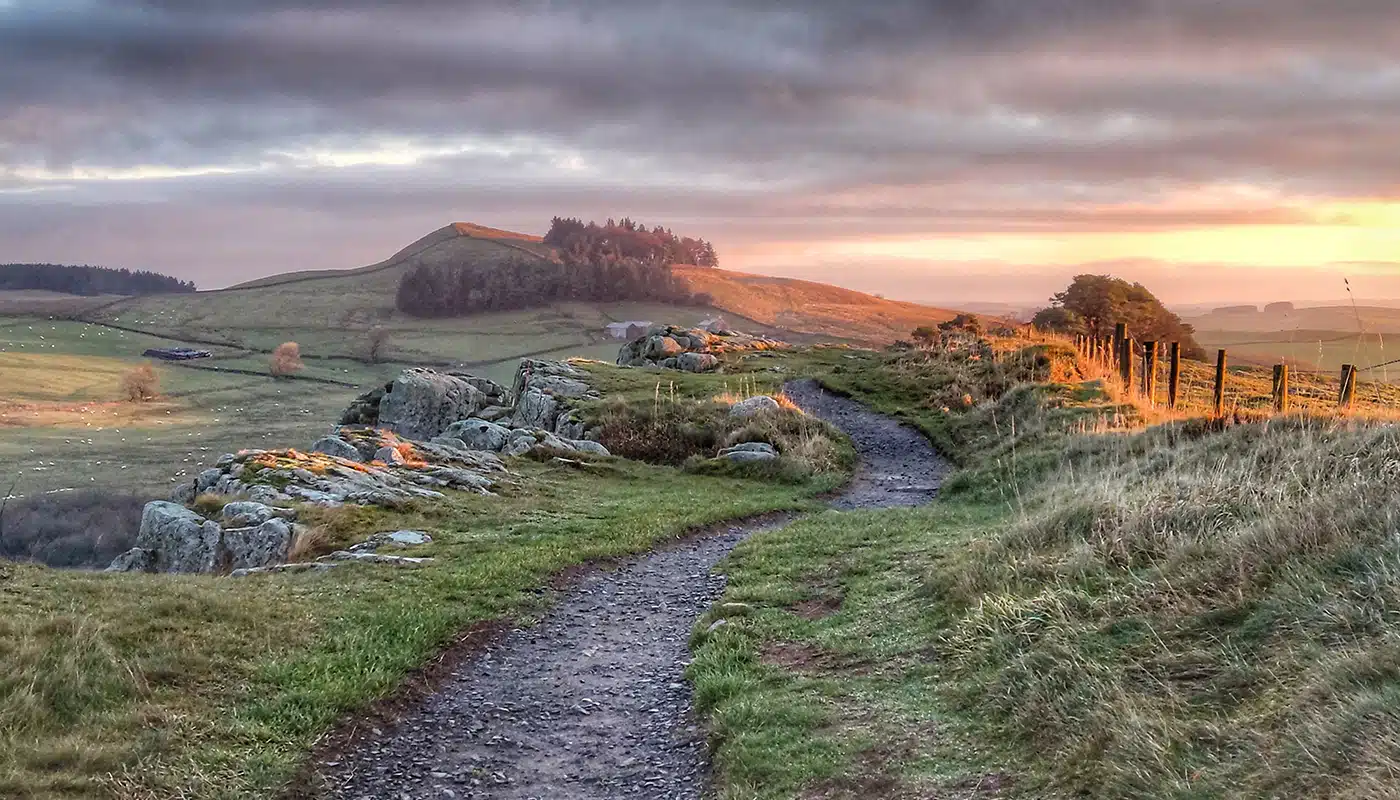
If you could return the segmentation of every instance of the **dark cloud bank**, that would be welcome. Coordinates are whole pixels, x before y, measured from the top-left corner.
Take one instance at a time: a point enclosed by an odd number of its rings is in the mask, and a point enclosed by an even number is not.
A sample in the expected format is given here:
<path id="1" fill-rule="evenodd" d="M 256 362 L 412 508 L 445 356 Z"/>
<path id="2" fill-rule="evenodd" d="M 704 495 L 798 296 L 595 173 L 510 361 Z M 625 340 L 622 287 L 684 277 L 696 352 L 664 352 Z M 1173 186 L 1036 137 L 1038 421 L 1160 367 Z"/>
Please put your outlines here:
<path id="1" fill-rule="evenodd" d="M 305 0 L 0 0 L 0 260 L 39 258 L 161 268 L 211 286 L 287 269 L 357 265 L 377 259 L 430 229 L 457 218 L 538 230 L 550 214 L 633 215 L 695 230 L 732 249 L 758 242 L 907 234 L 1146 230 L 1295 219 L 1297 212 L 1267 201 L 1237 208 L 1199 207 L 1172 201 L 1197 186 L 1252 185 L 1272 196 L 1389 197 L 1400 194 L 1400 8 L 1391 0 L 1029 0 L 627 2 L 623 0 L 328 2 Z M 903 273 L 955 275 L 966 267 L 927 265 Z"/>

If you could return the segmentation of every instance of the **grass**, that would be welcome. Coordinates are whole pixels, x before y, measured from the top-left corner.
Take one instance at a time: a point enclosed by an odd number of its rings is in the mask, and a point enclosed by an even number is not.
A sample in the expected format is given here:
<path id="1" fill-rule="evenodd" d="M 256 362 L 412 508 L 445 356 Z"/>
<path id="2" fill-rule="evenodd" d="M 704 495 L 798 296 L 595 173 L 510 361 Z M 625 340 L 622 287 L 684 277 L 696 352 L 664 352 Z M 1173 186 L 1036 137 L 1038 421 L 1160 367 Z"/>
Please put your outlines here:
<path id="1" fill-rule="evenodd" d="M 0 631 L 0 796 L 35 800 L 64 797 L 266 797 L 297 768 L 311 744 L 338 717 L 393 689 L 402 677 L 475 622 L 537 614 L 546 598 L 537 591 L 554 574 L 569 565 L 641 551 L 696 526 L 769 510 L 805 507 L 811 488 L 686 475 L 675 470 L 618 462 L 602 471 L 520 462 L 520 489 L 503 497 L 453 496 L 446 502 L 401 513 L 366 511 L 327 523 L 336 537 L 405 527 L 429 530 L 435 542 L 421 551 L 439 561 L 419 570 L 350 566 L 321 575 L 271 575 L 238 580 L 211 577 L 83 574 L 19 565 L 0 565 L 0 591 L 6 611 Z"/>
<path id="2" fill-rule="evenodd" d="M 998 380 L 1023 361 L 1004 356 L 973 363 L 963 354 L 856 354 L 825 380 L 922 426 L 964 465 L 934 506 L 910 510 L 822 514 L 740 545 L 725 566 L 731 580 L 724 599 L 696 629 L 691 677 L 711 727 L 720 796 L 728 798 L 977 796 L 981 787 L 1026 797 L 1394 797 L 1400 758 L 1400 626 L 1393 476 L 1400 461 L 1400 437 L 1392 426 L 1360 417 L 1297 415 L 1224 426 L 1174 419 L 1153 427 L 1098 381 L 1086 379 L 1005 386 Z M 944 411 L 946 400 L 971 387 L 987 391 L 970 409 Z"/>

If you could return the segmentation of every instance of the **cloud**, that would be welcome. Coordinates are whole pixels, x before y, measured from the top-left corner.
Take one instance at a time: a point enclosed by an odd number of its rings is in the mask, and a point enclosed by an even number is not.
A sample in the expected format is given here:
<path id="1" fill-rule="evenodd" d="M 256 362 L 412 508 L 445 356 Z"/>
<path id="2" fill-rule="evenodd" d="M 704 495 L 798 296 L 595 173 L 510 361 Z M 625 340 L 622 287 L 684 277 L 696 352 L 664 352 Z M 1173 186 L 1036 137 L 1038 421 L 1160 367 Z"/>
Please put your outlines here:
<path id="1" fill-rule="evenodd" d="M 333 267 L 365 262 L 401 243 L 401 228 L 379 222 L 391 216 L 418 232 L 467 213 L 487 221 L 543 219 L 554 213 L 630 214 L 693 226 L 733 248 L 764 239 L 1019 231 L 1156 230 L 1175 227 L 1299 222 L 1298 199 L 1398 195 L 1400 182 L 1393 141 L 1400 124 L 1400 37 L 1392 0 L 893 0 L 879 3 L 638 0 L 327 2 L 308 0 L 12 0 L 0 8 L 0 209 L 24 211 L 27 247 L 42 251 L 72 235 L 72 219 L 166 220 L 283 209 L 287 219 L 334 218 L 372 226 L 361 256 L 335 249 Z M 1235 208 L 1191 201 L 1188 196 L 1243 184 L 1264 194 Z M 187 246 L 164 237 L 148 243 L 152 261 L 185 269 Z M 91 235 L 89 261 L 110 261 L 130 249 Z M 296 236 L 284 222 L 270 239 Z M 294 248 L 261 259 L 293 258 Z"/>

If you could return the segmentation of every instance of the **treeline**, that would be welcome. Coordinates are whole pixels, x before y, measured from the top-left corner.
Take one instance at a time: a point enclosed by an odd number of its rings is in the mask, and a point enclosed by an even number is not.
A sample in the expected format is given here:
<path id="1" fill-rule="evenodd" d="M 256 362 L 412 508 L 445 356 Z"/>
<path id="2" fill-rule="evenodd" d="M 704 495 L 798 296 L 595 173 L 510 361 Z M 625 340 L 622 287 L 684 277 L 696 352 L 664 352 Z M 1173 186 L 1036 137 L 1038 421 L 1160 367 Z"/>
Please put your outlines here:
<path id="1" fill-rule="evenodd" d="M 675 235 L 672 231 L 659 227 L 649 230 L 627 218 L 618 223 L 610 219 L 603 225 L 571 218 L 554 217 L 544 241 L 558 250 L 560 261 L 515 257 L 502 262 L 415 267 L 400 280 L 396 303 L 400 311 L 419 317 L 447 317 L 481 312 L 518 310 L 561 301 L 615 302 L 620 301 L 647 301 L 686 305 L 711 305 L 714 299 L 703 293 L 693 294 L 671 270 L 673 263 L 717 267 L 716 251 L 708 241 Z"/>
<path id="2" fill-rule="evenodd" d="M 691 293 L 666 264 L 650 264 L 634 259 L 624 259 L 602 263 L 561 264 L 541 259 L 512 258 L 502 263 L 461 265 L 440 267 L 420 266 L 407 273 L 400 281 L 396 304 L 400 311 L 419 317 L 448 317 L 480 312 L 518 310 L 567 300 L 603 302 L 630 301 L 651 301 L 688 305 L 709 305 L 713 301 L 708 295 Z"/>
<path id="3" fill-rule="evenodd" d="M 1132 283 L 1107 275 L 1076 275 L 1069 287 L 1051 297 L 1052 305 L 1037 312 L 1032 321 L 1037 328 L 1071 334 L 1084 334 L 1102 337 L 1112 333 L 1116 324 L 1123 323 L 1137 341 L 1180 342 L 1185 358 L 1200 360 L 1205 359 L 1205 351 L 1194 339 L 1194 328 L 1172 313 L 1142 283 Z"/>
<path id="4" fill-rule="evenodd" d="M 154 272 L 89 266 L 76 266 L 49 264 L 17 264 L 0 264 L 0 290 L 42 290 L 82 296 L 112 295 L 144 295 L 195 292 L 195 283 Z"/>
<path id="5" fill-rule="evenodd" d="M 651 264 L 679 264 L 712 267 L 718 267 L 718 257 L 712 244 L 702 239 L 678 236 L 669 229 L 658 226 L 649 229 L 627 217 L 619 222 L 609 219 L 601 226 L 591 221 L 586 223 L 576 218 L 563 218 L 555 216 L 543 242 L 559 249 L 566 261 L 578 263 L 605 263 L 633 258 Z"/>

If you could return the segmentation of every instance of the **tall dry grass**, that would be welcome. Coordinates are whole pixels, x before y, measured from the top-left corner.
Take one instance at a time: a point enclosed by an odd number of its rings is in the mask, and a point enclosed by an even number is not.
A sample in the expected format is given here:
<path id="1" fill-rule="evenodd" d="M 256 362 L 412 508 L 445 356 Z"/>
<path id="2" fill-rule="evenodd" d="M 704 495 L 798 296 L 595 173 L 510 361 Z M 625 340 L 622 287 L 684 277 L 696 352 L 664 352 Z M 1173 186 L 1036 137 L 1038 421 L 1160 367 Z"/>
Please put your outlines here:
<path id="1" fill-rule="evenodd" d="M 941 651 L 967 710 L 991 717 L 1002 734 L 1034 749 L 1056 789 L 1105 797 L 1211 796 L 1382 797 L 1400 793 L 1400 499 L 1400 429 L 1362 421 L 1293 417 L 1224 429 L 1176 423 L 1131 436 L 1092 437 L 1061 453 L 1058 467 L 1037 487 L 1026 487 L 1019 515 L 1001 531 L 947 558 L 929 577 L 927 590 L 950 615 Z"/>

